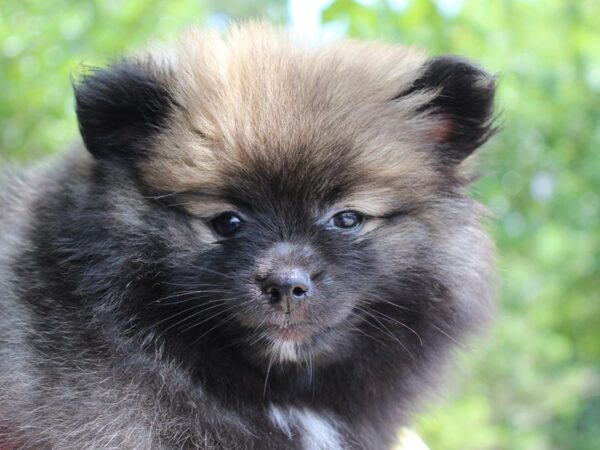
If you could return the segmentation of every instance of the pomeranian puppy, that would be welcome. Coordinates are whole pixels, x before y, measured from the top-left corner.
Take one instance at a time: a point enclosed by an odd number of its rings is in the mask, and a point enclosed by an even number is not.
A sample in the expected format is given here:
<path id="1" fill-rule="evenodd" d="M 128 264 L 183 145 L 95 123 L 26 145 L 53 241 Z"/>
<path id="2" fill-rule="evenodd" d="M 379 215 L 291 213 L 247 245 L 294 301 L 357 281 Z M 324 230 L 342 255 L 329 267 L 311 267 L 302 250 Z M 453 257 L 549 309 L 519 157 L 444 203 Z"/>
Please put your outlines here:
<path id="1" fill-rule="evenodd" d="M 269 25 L 251 23 L 231 28 L 225 35 L 193 29 L 176 43 L 151 48 L 106 68 L 90 70 L 75 85 L 76 106 L 83 144 L 49 164 L 4 173 L 0 198 L 0 444 L 1 449 L 389 449 L 398 431 L 436 384 L 455 344 L 486 322 L 493 295 L 493 248 L 480 223 L 486 212 L 467 192 L 472 178 L 468 157 L 493 134 L 495 79 L 474 64 L 457 57 L 426 58 L 420 51 L 399 46 L 345 41 L 317 48 L 301 44 Z"/>

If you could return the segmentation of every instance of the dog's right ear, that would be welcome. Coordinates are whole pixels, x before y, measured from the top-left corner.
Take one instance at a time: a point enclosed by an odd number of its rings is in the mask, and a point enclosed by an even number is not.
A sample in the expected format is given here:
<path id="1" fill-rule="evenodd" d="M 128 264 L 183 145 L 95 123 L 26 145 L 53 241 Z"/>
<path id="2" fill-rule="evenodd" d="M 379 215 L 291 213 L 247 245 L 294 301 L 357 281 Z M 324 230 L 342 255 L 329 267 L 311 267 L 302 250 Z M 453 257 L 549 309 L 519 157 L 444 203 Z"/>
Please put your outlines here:
<path id="1" fill-rule="evenodd" d="M 75 84 L 76 109 L 80 132 L 88 151 L 97 159 L 137 159 L 145 152 L 149 144 L 149 139 L 164 127 L 170 112 L 175 105 L 174 99 L 167 89 L 156 78 L 149 69 L 135 62 L 123 61 L 107 68 L 94 69 Z"/>
<path id="2" fill-rule="evenodd" d="M 434 93 L 434 97 L 418 108 L 419 112 L 428 114 L 432 124 L 428 134 L 424 137 L 425 141 L 433 145 L 440 160 L 451 165 L 460 163 L 490 138 L 496 131 L 494 124 L 494 100 L 496 87 L 495 78 L 476 65 L 465 59 L 454 56 L 441 56 L 426 62 L 420 75 L 410 88 L 396 97 L 397 100 L 418 91 Z"/>

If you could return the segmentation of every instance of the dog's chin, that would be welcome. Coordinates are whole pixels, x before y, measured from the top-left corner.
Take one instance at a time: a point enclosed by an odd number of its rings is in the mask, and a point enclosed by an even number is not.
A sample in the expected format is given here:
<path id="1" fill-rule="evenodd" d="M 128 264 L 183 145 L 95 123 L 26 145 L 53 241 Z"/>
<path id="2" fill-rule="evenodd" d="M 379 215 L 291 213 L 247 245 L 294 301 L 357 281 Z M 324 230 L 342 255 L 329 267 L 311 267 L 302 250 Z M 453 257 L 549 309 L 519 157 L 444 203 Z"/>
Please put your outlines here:
<path id="1" fill-rule="evenodd" d="M 271 341 L 294 342 L 301 344 L 305 343 L 310 346 L 310 342 L 318 340 L 316 338 L 326 335 L 330 328 L 328 327 L 323 328 L 308 322 L 301 322 L 299 323 L 291 323 L 283 326 L 275 325 L 265 326 L 264 328 Z"/>
<path id="2" fill-rule="evenodd" d="M 274 325 L 262 326 L 249 330 L 248 342 L 253 342 L 252 350 L 261 361 L 270 365 L 276 364 L 323 365 L 337 361 L 346 354 L 351 339 L 343 329 L 338 326 L 321 326 L 306 322 L 282 326 Z"/>

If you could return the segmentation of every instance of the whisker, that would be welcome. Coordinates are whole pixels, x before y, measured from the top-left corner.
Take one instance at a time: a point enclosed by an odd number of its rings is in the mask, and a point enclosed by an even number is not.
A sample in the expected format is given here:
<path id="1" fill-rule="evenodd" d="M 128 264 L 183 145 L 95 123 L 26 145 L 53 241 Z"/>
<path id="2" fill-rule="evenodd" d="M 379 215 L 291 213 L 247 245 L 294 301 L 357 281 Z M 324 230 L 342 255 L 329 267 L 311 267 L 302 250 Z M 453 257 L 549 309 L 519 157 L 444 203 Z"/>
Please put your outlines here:
<path id="1" fill-rule="evenodd" d="M 213 283 L 208 283 L 192 282 L 184 284 L 164 281 L 159 281 L 154 284 L 161 285 L 162 285 L 187 288 L 196 287 L 213 287 L 216 285 Z"/>
<path id="2" fill-rule="evenodd" d="M 200 270 L 203 270 L 210 273 L 235 281 L 238 281 L 238 278 L 230 275 L 228 274 L 222 273 L 212 269 L 210 269 L 206 267 L 200 266 L 198 266 L 194 268 L 196 268 Z"/>
<path id="3" fill-rule="evenodd" d="M 168 193 L 152 196 L 143 196 L 144 199 L 155 200 L 157 200 L 165 198 L 179 194 L 179 192 L 168 192 Z"/>
<path id="4" fill-rule="evenodd" d="M 207 308 L 204 308 L 190 315 L 185 317 L 174 324 L 170 325 L 166 329 L 162 330 L 159 336 L 165 334 L 169 330 L 197 316 L 206 312 L 206 311 L 214 309 L 229 301 L 237 299 L 235 297 L 231 297 L 213 301 L 212 303 L 218 303 Z M 235 308 L 235 304 L 212 316 L 181 331 L 182 333 L 211 319 L 217 316 L 221 313 L 226 312 L 234 308 Z M 169 319 L 186 312 L 192 311 L 198 307 L 205 305 L 203 304 L 199 304 L 173 315 L 169 317 Z M 164 322 L 164 318 L 163 320 L 160 322 Z"/>
<path id="5" fill-rule="evenodd" d="M 463 349 L 466 349 L 467 347 L 465 344 L 457 340 L 446 332 L 441 328 L 435 324 L 431 323 L 432 326 L 441 333 L 457 345 Z"/>
<path id="6" fill-rule="evenodd" d="M 422 314 L 422 312 L 418 310 L 402 305 L 400 305 L 385 299 L 378 296 L 371 296 L 372 299 L 376 302 L 381 302 L 387 304 L 388 304 L 397 308 L 408 311 L 413 312 L 420 314 Z"/>
<path id="7" fill-rule="evenodd" d="M 209 317 L 203 319 L 199 322 L 192 323 L 192 324 L 181 330 L 181 333 L 184 333 L 192 329 L 197 327 L 202 324 L 214 318 L 219 316 L 221 314 L 225 313 L 234 309 L 237 305 L 234 304 L 225 309 L 218 312 L 214 314 Z M 188 320 L 200 314 L 196 313 L 185 319 Z"/>
<path id="8" fill-rule="evenodd" d="M 359 327 L 352 323 L 346 319 L 345 321 L 349 326 L 350 324 L 350 329 L 358 332 L 364 336 L 370 339 L 371 339 L 381 345 L 383 346 L 387 345 L 382 341 L 367 333 Z M 361 317 L 354 313 L 353 312 L 357 317 Z"/>
<path id="9" fill-rule="evenodd" d="M 269 376 L 272 365 L 274 360 L 275 354 L 275 353 L 271 347 L 267 369 L 265 377 L 265 380 L 263 390 L 263 396 L 266 396 L 267 389 Z"/>
<path id="10" fill-rule="evenodd" d="M 234 281 L 238 281 L 238 278 L 234 276 L 211 269 L 210 268 L 189 263 L 187 265 L 188 268 L 200 271 L 203 271 L 217 275 L 221 277 L 229 279 Z M 190 286 L 164 281 L 158 281 L 157 284 L 162 284 L 183 287 L 188 287 Z M 191 285 L 195 284 L 199 286 L 203 284 L 197 284 L 192 281 Z M 186 263 L 186 261 L 182 261 L 182 263 Z"/>
<path id="11" fill-rule="evenodd" d="M 222 303 L 222 300 L 214 300 L 209 302 L 201 303 L 196 304 L 190 307 L 183 310 L 177 312 L 157 322 L 155 325 L 159 325 L 176 317 L 196 309 L 201 308 L 200 312 L 206 311 L 214 308 L 220 305 L 214 305 L 216 303 Z M 208 308 L 202 308 L 202 307 L 210 304 L 213 304 L 213 306 L 209 306 Z"/>
<path id="12" fill-rule="evenodd" d="M 373 313 L 378 315 L 380 318 L 388 320 L 401 326 L 407 329 L 415 335 L 419 341 L 420 345 L 423 346 L 423 342 L 419 334 L 413 329 L 404 323 L 380 311 L 376 310 L 372 308 L 367 305 L 361 305 L 361 307 L 366 308 Z"/>
<path id="13" fill-rule="evenodd" d="M 224 293 L 228 293 L 228 291 L 222 290 L 196 290 L 192 291 L 184 291 L 175 293 L 150 302 L 149 304 L 161 303 L 169 299 L 173 298 L 177 298 L 189 295 L 194 295 L 212 293 L 217 293 L 221 294 Z M 167 303 L 170 304 L 172 303 Z"/>
<path id="14" fill-rule="evenodd" d="M 228 322 L 232 320 L 232 318 L 230 317 L 226 317 L 225 319 L 219 322 L 193 341 L 192 345 L 198 342 L 212 331 L 224 325 Z M 225 310 L 220 313 L 224 313 L 228 311 L 229 310 Z M 214 317 L 218 316 L 218 314 L 216 314 Z M 195 327 L 198 324 L 194 324 Z"/>
<path id="15" fill-rule="evenodd" d="M 381 328 L 371 322 L 371 326 L 372 326 L 399 344 L 406 352 L 414 362 L 414 356 L 402 342 L 375 316 L 366 311 L 364 311 L 367 315 L 377 321 Z"/>

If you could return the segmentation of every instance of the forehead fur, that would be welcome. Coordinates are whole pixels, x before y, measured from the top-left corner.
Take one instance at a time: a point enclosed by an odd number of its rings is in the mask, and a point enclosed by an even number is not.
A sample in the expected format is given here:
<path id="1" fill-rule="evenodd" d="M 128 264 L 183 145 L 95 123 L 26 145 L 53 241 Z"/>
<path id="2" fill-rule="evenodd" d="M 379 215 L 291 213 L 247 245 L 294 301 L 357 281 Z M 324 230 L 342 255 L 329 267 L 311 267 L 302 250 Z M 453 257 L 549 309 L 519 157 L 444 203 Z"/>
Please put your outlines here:
<path id="1" fill-rule="evenodd" d="M 297 42 L 285 32 L 263 24 L 252 23 L 231 28 L 225 36 L 215 32 L 193 29 L 175 44 L 156 47 L 135 58 L 169 89 L 178 106 L 171 112 L 166 128 L 155 141 L 152 155 L 142 167 L 143 175 L 152 186 L 167 191 L 173 191 L 218 186 L 225 173 L 258 164 L 280 168 L 291 167 L 304 158 L 314 166 L 337 167 L 342 160 L 345 165 L 370 174 L 371 180 L 403 177 L 411 185 L 430 178 L 425 153 L 417 151 L 420 137 L 427 131 L 426 117 L 418 112 L 419 107 L 431 98 L 432 93 L 418 93 L 394 100 L 400 92 L 407 91 L 423 70 L 425 58 L 421 52 L 407 47 L 343 41 L 322 48 Z"/>

